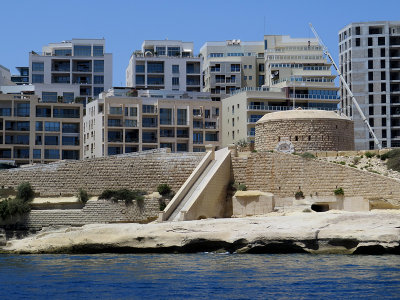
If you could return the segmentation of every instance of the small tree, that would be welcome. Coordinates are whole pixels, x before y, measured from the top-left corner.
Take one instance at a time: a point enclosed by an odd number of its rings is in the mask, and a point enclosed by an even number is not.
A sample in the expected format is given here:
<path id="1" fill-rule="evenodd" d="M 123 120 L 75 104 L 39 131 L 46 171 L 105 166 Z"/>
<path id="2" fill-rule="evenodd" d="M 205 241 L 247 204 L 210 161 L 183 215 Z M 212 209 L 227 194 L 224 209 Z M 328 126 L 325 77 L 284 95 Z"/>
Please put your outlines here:
<path id="1" fill-rule="evenodd" d="M 296 192 L 295 195 L 295 199 L 298 200 L 303 199 L 305 198 L 304 193 L 300 190 Z"/>
<path id="2" fill-rule="evenodd" d="M 78 197 L 78 200 L 84 204 L 89 200 L 89 196 L 87 192 L 81 188 L 80 188 L 78 192 L 77 199 Z"/>
<path id="3" fill-rule="evenodd" d="M 171 190 L 171 187 L 167 184 L 160 184 L 159 186 L 158 184 L 157 190 L 160 195 L 164 196 L 170 194 Z"/>
<path id="4" fill-rule="evenodd" d="M 24 182 L 20 184 L 19 184 L 17 188 L 17 193 L 16 198 L 23 200 L 24 202 L 28 202 L 32 200 L 34 197 L 34 192 L 30 183 L 28 182 Z"/>
<path id="5" fill-rule="evenodd" d="M 344 192 L 343 188 L 340 187 L 334 190 L 334 194 L 337 196 L 344 196 Z"/>

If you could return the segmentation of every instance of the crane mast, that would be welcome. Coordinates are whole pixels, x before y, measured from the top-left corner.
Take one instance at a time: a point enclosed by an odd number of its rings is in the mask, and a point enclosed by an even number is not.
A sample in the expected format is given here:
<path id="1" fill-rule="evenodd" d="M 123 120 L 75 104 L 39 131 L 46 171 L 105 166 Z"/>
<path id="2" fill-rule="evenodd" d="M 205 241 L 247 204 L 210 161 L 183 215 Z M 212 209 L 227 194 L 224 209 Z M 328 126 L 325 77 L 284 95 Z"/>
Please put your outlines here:
<path id="1" fill-rule="evenodd" d="M 352 101 L 352 102 L 356 108 L 367 127 L 369 131 L 369 132 L 373 138 L 376 145 L 377 145 L 378 149 L 382 149 L 382 146 L 375 134 L 368 121 L 360 107 L 351 90 L 344 78 L 341 72 L 337 66 L 330 53 L 325 45 L 322 41 L 311 23 L 309 23 L 309 25 L 318 42 L 322 47 L 323 48 L 323 52 L 329 59 L 333 65 L 336 70 L 341 81 Z"/>

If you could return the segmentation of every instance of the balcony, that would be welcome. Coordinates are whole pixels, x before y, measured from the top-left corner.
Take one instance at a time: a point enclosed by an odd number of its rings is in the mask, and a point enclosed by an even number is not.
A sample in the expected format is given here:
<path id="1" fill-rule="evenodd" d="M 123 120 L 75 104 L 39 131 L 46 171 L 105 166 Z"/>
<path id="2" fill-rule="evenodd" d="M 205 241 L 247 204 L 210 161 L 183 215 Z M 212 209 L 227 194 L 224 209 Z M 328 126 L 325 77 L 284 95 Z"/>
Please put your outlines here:
<path id="1" fill-rule="evenodd" d="M 281 111 L 292 110 L 293 108 L 293 106 L 264 106 L 252 105 L 248 105 L 247 108 L 250 111 Z M 337 110 L 337 108 L 321 107 L 301 107 L 302 109 L 309 110 L 322 110 L 333 111 Z"/>
<path id="2" fill-rule="evenodd" d="M 340 100 L 340 96 L 338 95 L 321 95 L 303 94 L 290 94 L 289 96 L 290 98 L 303 99 L 313 99 L 330 100 Z"/>

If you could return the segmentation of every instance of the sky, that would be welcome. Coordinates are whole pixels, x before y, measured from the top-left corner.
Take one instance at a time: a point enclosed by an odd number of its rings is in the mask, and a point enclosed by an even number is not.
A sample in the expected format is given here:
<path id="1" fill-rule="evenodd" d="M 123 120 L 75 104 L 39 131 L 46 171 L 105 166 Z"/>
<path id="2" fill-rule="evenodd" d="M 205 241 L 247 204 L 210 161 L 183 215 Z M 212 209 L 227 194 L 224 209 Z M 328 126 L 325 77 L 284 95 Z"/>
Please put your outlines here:
<path id="1" fill-rule="evenodd" d="M 29 51 L 41 52 L 42 46 L 75 38 L 105 38 L 106 42 L 105 52 L 113 54 L 113 86 L 125 86 L 125 72 L 130 56 L 134 50 L 140 49 L 143 40 L 160 40 L 167 39 L 194 42 L 195 53 L 198 54 L 201 47 L 206 41 L 223 41 L 233 39 L 239 39 L 243 41 L 262 41 L 264 34 L 288 35 L 299 38 L 310 38 L 315 37 L 307 24 L 311 22 L 336 61 L 338 63 L 338 31 L 349 23 L 372 21 L 400 20 L 400 0 L 363 1 L 357 0 L 310 1 L 304 0 L 296 1 L 290 0 L 282 1 L 232 0 L 228 1 L 156 0 L 149 1 L 119 0 L 110 1 L 102 0 L 68 0 L 64 1 L 50 0 L 0 0 L 1 23 L 0 28 L 0 64 L 10 69 L 12 74 L 17 74 L 16 66 L 28 66 Z"/>

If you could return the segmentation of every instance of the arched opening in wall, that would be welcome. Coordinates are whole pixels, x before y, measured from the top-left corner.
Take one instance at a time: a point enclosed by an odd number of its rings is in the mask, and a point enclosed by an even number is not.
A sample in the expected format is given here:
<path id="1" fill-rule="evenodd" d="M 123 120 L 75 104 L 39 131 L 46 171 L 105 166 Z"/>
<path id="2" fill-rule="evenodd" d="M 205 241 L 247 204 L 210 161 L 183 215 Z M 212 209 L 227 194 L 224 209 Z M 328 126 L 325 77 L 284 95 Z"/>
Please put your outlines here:
<path id="1" fill-rule="evenodd" d="M 312 204 L 311 207 L 312 210 L 316 212 L 324 212 L 329 211 L 329 204 Z"/>

